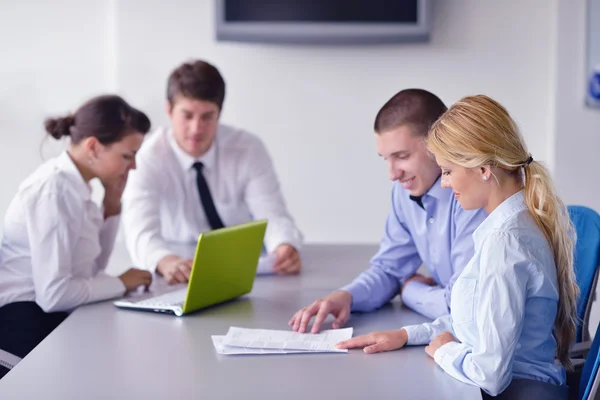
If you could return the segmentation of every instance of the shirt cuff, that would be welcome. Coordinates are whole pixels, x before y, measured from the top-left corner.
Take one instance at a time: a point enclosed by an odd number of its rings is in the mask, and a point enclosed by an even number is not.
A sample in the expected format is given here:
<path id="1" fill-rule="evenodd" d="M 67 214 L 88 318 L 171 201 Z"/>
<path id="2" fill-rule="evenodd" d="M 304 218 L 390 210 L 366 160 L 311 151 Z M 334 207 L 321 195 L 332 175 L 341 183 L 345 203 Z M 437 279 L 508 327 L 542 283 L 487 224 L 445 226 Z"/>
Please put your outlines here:
<path id="1" fill-rule="evenodd" d="M 120 220 L 120 214 L 118 215 L 112 216 L 104 220 L 104 222 L 100 230 L 100 235 L 114 240 L 117 234 L 119 226 Z"/>
<path id="2" fill-rule="evenodd" d="M 414 280 L 403 286 L 401 296 L 403 304 L 422 315 L 423 315 L 431 319 L 435 319 L 441 316 L 449 314 L 449 309 L 447 305 L 445 294 L 445 289 L 438 286 L 430 286 L 421 282 Z"/>
<path id="3" fill-rule="evenodd" d="M 265 245 L 269 253 L 273 252 L 277 247 L 283 244 L 287 244 L 293 247 L 298 251 L 300 251 L 302 246 L 303 240 L 302 236 L 299 231 L 294 231 L 284 230 L 279 232 L 267 232 L 265 239 Z"/>
<path id="4" fill-rule="evenodd" d="M 461 352 L 464 346 L 460 343 L 452 341 L 445 344 L 436 350 L 434 354 L 434 359 L 437 364 L 445 370 L 451 368 L 453 361 L 458 353 Z"/>
<path id="5" fill-rule="evenodd" d="M 345 291 L 351 293 L 352 299 L 351 310 L 354 311 L 364 309 L 369 298 L 369 294 L 365 286 L 360 283 L 351 283 L 338 290 Z"/>
<path id="6" fill-rule="evenodd" d="M 100 243 L 102 249 L 101 256 L 99 261 L 99 265 L 103 270 L 107 264 L 113 249 L 120 224 L 120 216 L 116 215 L 108 218 L 104 222 L 100 229 L 99 233 L 99 237 Z"/>
<path id="7" fill-rule="evenodd" d="M 407 345 L 423 345 L 427 344 L 431 341 L 430 334 L 430 329 L 424 324 L 416 325 L 406 326 L 402 328 L 407 332 Z"/>
<path id="8" fill-rule="evenodd" d="M 100 271 L 91 281 L 90 295 L 88 303 L 119 297 L 125 294 L 126 288 L 122 281 L 117 277 L 110 276 L 103 271 Z"/>

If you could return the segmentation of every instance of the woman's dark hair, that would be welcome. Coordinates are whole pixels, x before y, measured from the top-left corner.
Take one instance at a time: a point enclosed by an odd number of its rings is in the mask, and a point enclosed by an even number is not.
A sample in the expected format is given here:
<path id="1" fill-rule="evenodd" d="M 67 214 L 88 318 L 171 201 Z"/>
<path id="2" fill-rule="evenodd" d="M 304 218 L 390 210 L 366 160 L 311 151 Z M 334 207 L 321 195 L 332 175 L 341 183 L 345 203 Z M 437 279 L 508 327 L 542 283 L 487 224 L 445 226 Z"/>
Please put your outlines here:
<path id="1" fill-rule="evenodd" d="M 87 137 L 95 137 L 104 145 L 118 142 L 127 134 L 134 132 L 145 134 L 150 130 L 150 120 L 144 113 L 132 107 L 121 97 L 114 95 L 104 95 L 90 99 L 77 110 L 74 114 L 59 118 L 47 118 L 44 124 L 46 130 L 54 139 L 59 139 L 65 136 L 70 136 L 73 144 L 77 144 Z"/>
<path id="2" fill-rule="evenodd" d="M 172 107 L 177 96 L 181 96 L 196 100 L 209 101 L 215 103 L 221 111 L 225 96 L 225 82 L 218 69 L 209 63 L 202 60 L 197 60 L 184 63 L 175 69 L 169 76 L 167 86 L 167 98 Z"/>

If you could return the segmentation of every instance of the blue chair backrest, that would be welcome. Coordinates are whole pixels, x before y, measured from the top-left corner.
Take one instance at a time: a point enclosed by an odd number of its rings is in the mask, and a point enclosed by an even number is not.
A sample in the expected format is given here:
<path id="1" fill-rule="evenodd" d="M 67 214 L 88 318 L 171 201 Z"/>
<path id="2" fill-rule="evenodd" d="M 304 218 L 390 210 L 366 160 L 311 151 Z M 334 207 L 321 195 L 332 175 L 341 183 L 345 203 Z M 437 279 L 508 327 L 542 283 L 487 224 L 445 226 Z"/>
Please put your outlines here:
<path id="1" fill-rule="evenodd" d="M 588 303 L 593 295 L 592 291 L 594 290 L 593 284 L 600 261 L 599 257 L 600 253 L 600 215 L 595 211 L 589 208 L 582 206 L 568 206 L 568 211 L 577 235 L 577 239 L 574 256 L 575 260 L 575 270 L 577 283 L 580 289 L 580 295 L 577 306 L 577 311 L 579 322 L 577 329 L 577 342 L 583 341 L 586 335 L 581 329 L 588 328 L 582 324 L 588 322 L 586 312 L 588 309 Z"/>
<path id="2" fill-rule="evenodd" d="M 591 399 L 590 397 L 593 384 L 597 374 L 600 363 L 600 355 L 598 351 L 600 346 L 600 325 L 599 325 L 595 336 L 585 362 L 582 372 L 579 388 L 579 393 L 578 400 L 586 400 Z"/>

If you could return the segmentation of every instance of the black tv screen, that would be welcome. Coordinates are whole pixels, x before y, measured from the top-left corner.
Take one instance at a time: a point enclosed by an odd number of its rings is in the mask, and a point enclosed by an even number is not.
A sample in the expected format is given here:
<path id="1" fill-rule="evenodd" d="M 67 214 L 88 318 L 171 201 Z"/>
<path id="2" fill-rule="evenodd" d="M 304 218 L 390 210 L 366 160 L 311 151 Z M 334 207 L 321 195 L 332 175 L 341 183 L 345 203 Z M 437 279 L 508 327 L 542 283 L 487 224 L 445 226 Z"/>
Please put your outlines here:
<path id="1" fill-rule="evenodd" d="M 354 23 L 396 23 L 400 22 L 411 23 L 417 23 L 417 0 L 402 0 L 398 1 L 382 0 L 353 1 L 345 0 L 280 0 L 276 1 L 262 0 L 225 0 L 225 20 L 232 22 L 299 22 Z"/>
<path id="2" fill-rule="evenodd" d="M 216 0 L 216 31 L 218 40 L 284 43 L 319 43 L 350 44 L 428 41 L 430 31 L 430 0 Z"/>

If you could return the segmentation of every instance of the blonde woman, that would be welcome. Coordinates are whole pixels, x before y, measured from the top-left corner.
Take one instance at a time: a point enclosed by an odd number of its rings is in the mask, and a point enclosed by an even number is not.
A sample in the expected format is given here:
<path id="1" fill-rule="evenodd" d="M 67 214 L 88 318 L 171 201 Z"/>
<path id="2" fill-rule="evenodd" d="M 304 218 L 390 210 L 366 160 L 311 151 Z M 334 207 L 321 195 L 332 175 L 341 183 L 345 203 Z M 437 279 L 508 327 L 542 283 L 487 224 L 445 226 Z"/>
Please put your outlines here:
<path id="1" fill-rule="evenodd" d="M 398 330 L 368 334 L 340 343 L 341 348 L 363 347 L 366 353 L 394 350 L 404 346 L 430 344 L 424 349 L 447 373 L 464 382 L 479 386 L 487 397 L 502 394 L 502 398 L 531 398 L 558 399 L 567 398 L 568 392 L 565 383 L 565 369 L 571 367 L 567 351 L 575 336 L 576 300 L 578 289 L 575 283 L 570 222 L 565 207 L 556 194 L 547 170 L 532 158 L 516 125 L 504 107 L 488 97 L 480 95 L 465 98 L 453 105 L 431 128 L 426 144 L 442 169 L 442 185 L 452 188 L 462 207 L 467 210 L 483 207 L 489 215 L 473 234 L 475 254 L 453 286 L 451 300 L 451 315 L 420 325 L 408 326 Z M 561 364 L 554 364 L 556 355 Z"/>

